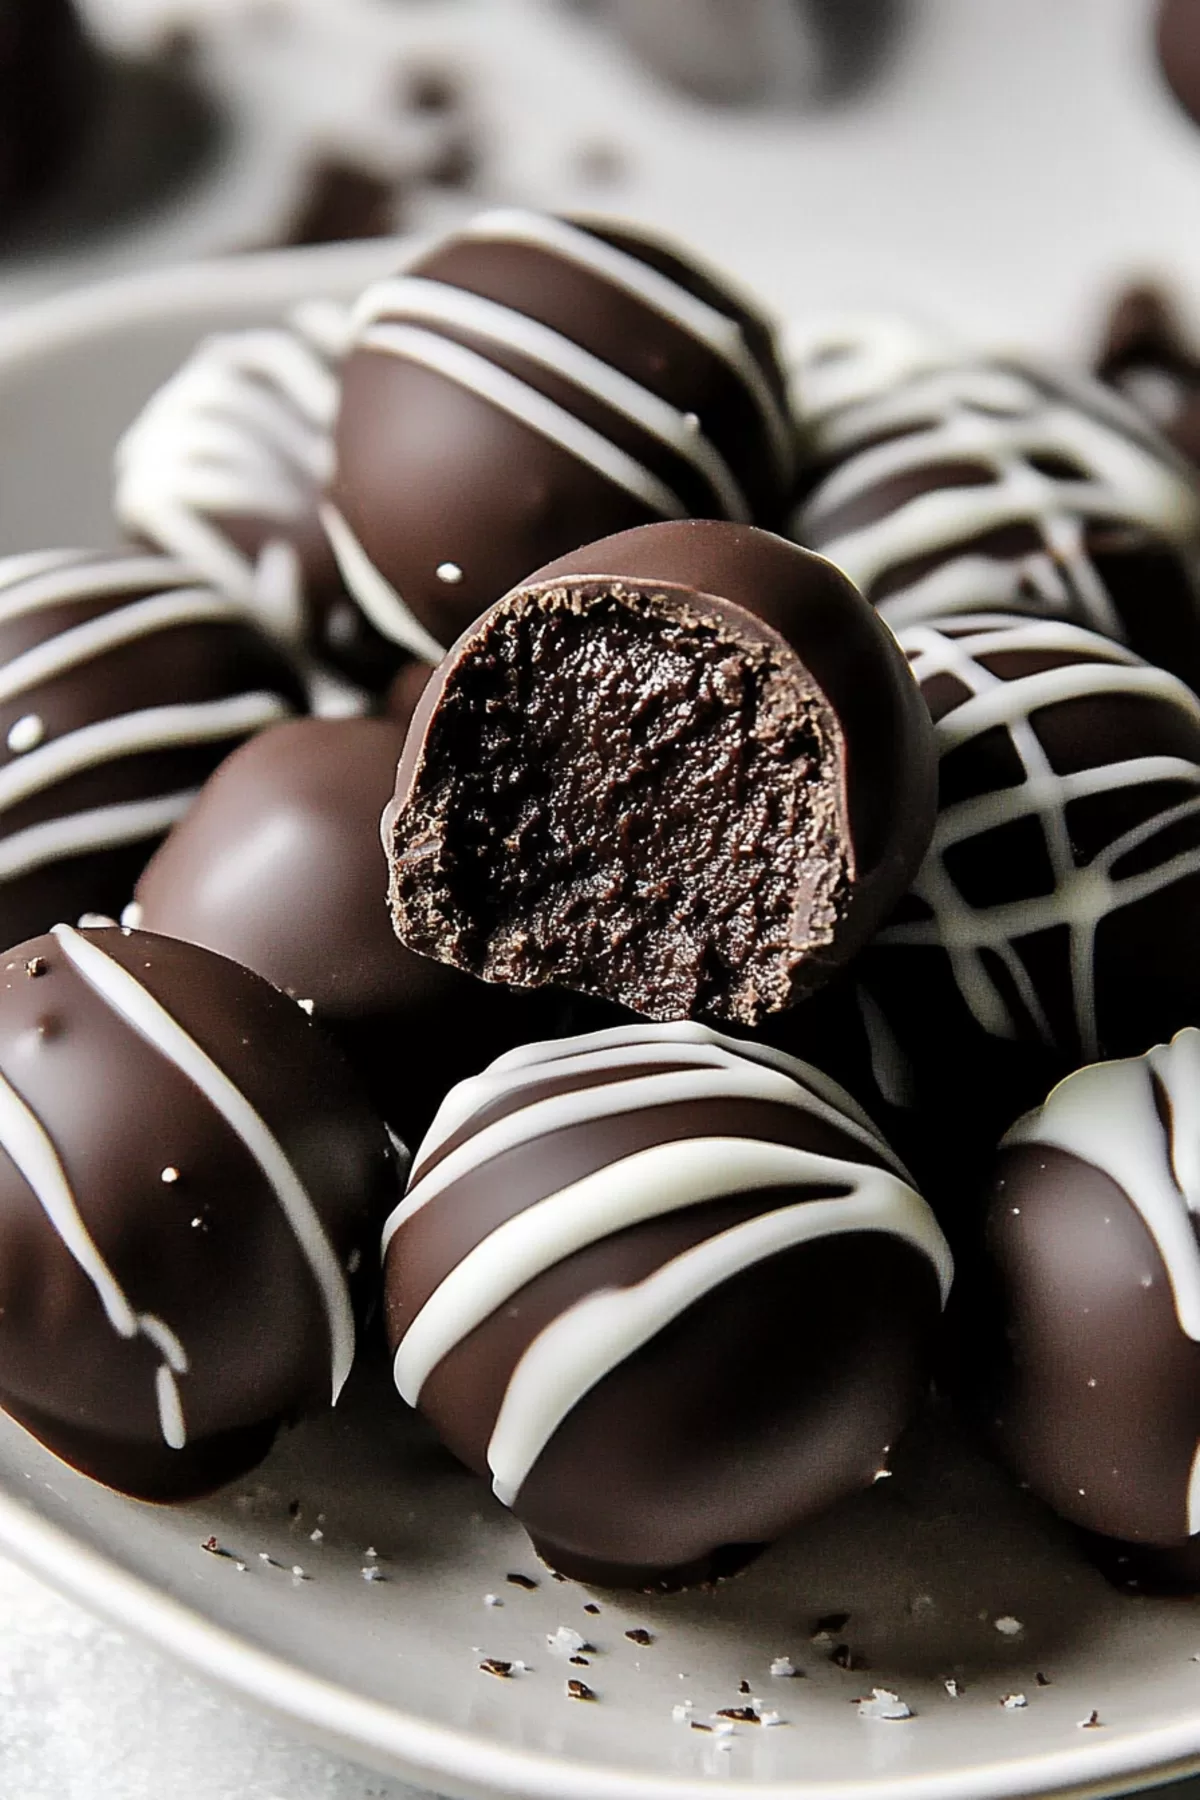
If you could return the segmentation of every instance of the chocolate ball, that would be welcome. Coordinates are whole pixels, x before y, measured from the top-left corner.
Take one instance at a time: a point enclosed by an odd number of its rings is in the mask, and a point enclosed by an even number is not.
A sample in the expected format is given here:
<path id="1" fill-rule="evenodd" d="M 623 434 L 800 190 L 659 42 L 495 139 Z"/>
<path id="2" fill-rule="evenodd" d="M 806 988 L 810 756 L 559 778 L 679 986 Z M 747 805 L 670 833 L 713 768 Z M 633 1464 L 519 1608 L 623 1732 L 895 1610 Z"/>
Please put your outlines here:
<path id="1" fill-rule="evenodd" d="M 876 1478 L 924 1390 L 929 1346 L 952 1275 L 949 1254 L 933 1216 L 882 1139 L 851 1100 L 815 1069 L 691 1024 L 631 1026 L 515 1051 L 451 1093 L 417 1154 L 407 1195 L 385 1228 L 385 1314 L 398 1388 L 468 1465 L 489 1478 L 553 1567 L 580 1578 L 630 1586 L 703 1579 L 721 1566 L 720 1549 L 765 1543 Z"/>
<path id="2" fill-rule="evenodd" d="M 95 553 L 62 550 L 0 559 L 0 940 L 10 944 L 86 912 L 116 914 L 155 847 L 193 801 L 202 783 L 226 754 L 258 730 L 306 708 L 304 689 L 290 664 L 230 600 L 200 585 L 175 561 L 134 551 Z"/>
<path id="3" fill-rule="evenodd" d="M 1200 494 L 1188 468 L 1145 420 L 1102 386 L 1000 361 L 981 360 L 920 369 L 828 414 L 815 428 L 814 485 L 794 517 L 793 534 L 840 566 L 897 630 L 910 623 L 997 608 L 1073 622 L 1127 643 L 1138 653 L 1200 687 L 1200 601 L 1194 567 L 1200 535 Z"/>
<path id="4" fill-rule="evenodd" d="M 859 948 L 904 891 L 928 842 L 935 793 L 930 720 L 891 632 L 831 565 L 764 531 L 710 520 L 644 527 L 588 547 L 537 572 L 466 632 L 435 672 L 419 701 L 385 825 L 395 929 L 411 947 L 492 980 L 533 987 L 552 982 L 662 1019 L 706 1015 L 752 1025 L 815 987 Z"/>
<path id="5" fill-rule="evenodd" d="M 201 1494 L 253 1466 L 266 1452 L 280 1424 L 328 1407 L 346 1380 L 356 1344 L 350 1282 L 399 1187 L 395 1158 L 382 1125 L 362 1100 L 340 1056 L 295 1004 L 256 976 L 210 952 L 145 933 L 60 927 L 7 953 L 0 976 L 0 1405 L 66 1461 L 121 1491 L 161 1500 Z"/>
<path id="6" fill-rule="evenodd" d="M 1195 0 L 1159 0 L 1156 34 L 1159 65 L 1166 82 L 1182 109 L 1194 123 L 1200 124 L 1200 7 Z"/>
<path id="7" fill-rule="evenodd" d="M 10 224 L 65 171 L 79 147 L 94 110 L 98 78 L 93 54 L 71 0 L 0 0 L 0 227 Z"/>
<path id="8" fill-rule="evenodd" d="M 1200 700 L 1183 683 L 1108 640 L 1063 623 L 985 614 L 906 628 L 900 635 L 934 720 L 940 756 L 940 812 L 929 852 L 908 896 L 855 971 L 877 1004 L 880 1065 L 909 1063 L 936 1093 L 946 1078 L 986 1089 L 989 1104 L 1006 1094 L 1007 1124 L 1061 1073 L 1098 1058 L 1134 1054 L 1200 1016 L 1200 983 L 1191 949 L 1195 909 L 1200 903 Z"/>
<path id="9" fill-rule="evenodd" d="M 212 585 L 240 603 L 267 632 L 294 651 L 303 652 L 370 688 L 384 685 L 394 663 L 393 651 L 349 595 L 319 520 L 319 499 L 332 467 L 331 431 L 338 400 L 340 362 L 350 327 L 345 309 L 325 301 L 296 307 L 281 325 L 220 334 L 205 340 L 153 397 L 116 446 L 114 504 L 117 517 L 132 535 L 186 563 Z"/>
<path id="10" fill-rule="evenodd" d="M 1000 1448 L 1024 1482 L 1064 1517 L 1095 1532 L 1148 1545 L 1180 1546 L 1200 1535 L 1200 1246 L 1194 1217 L 1200 1206 L 1200 1031 L 1190 1027 L 1141 1057 L 1095 1065 L 1076 1071 L 1006 1135 L 996 1163 L 986 1232 L 999 1301 L 994 1431 Z"/>
<path id="11" fill-rule="evenodd" d="M 511 210 L 482 215 L 398 275 L 368 290 L 358 307 L 335 436 L 337 466 L 325 518 L 347 582 L 382 635 L 431 662 L 482 611 L 541 564 L 606 534 L 663 518 L 714 517 L 779 524 L 793 473 L 794 449 L 782 378 L 767 325 L 747 303 L 676 250 L 629 227 Z"/>
<path id="12" fill-rule="evenodd" d="M 1095 372 L 1165 435 L 1194 468 L 1200 467 L 1200 359 L 1168 299 L 1153 288 L 1136 287 L 1125 292 L 1114 305 Z"/>
<path id="13" fill-rule="evenodd" d="M 411 1143 L 425 1130 L 449 1088 L 514 1044 L 549 1028 L 522 997 L 415 954 L 396 939 L 387 908 L 387 867 L 379 835 L 379 816 L 391 793 L 406 731 L 398 720 L 352 718 L 296 720 L 260 734 L 228 758 L 206 785 L 187 817 L 153 857 L 138 883 L 126 920 L 230 956 L 303 1002 L 338 1041 L 382 1115 Z"/>

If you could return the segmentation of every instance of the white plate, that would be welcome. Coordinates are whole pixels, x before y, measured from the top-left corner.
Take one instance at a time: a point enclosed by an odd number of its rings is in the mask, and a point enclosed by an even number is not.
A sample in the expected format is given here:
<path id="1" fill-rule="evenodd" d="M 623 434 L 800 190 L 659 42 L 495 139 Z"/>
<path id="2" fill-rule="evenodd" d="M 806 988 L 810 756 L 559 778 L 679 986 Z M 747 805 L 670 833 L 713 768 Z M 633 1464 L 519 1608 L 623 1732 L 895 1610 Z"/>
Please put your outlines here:
<path id="1" fill-rule="evenodd" d="M 72 1474 L 14 1426 L 0 1422 L 0 1548 L 118 1624 L 139 1631 L 204 1674 L 355 1757 L 450 1794 L 536 1796 L 541 1800 L 679 1800 L 704 1793 L 772 1795 L 778 1800 L 966 1800 L 1050 1792 L 1099 1794 L 1200 1768 L 1200 1608 L 1120 1597 L 1078 1556 L 1069 1537 L 981 1460 L 926 1426 L 906 1444 L 896 1475 L 713 1594 L 613 1600 L 549 1578 L 508 1516 L 402 1413 L 376 1349 L 336 1418 L 292 1433 L 254 1477 L 201 1504 L 170 1511 L 128 1502 Z M 309 291 L 346 295 L 398 257 L 397 247 L 371 244 L 152 276 L 69 298 L 0 324 L 0 551 L 108 539 L 108 452 L 119 428 L 199 333 L 266 316 Z M 745 1700 L 741 1681 L 784 1721 L 771 1729 L 738 1724 L 727 1745 L 671 1715 L 687 1699 L 699 1724 Z M 818 1618 L 848 1612 L 839 1635 L 870 1667 L 846 1671 L 810 1640 Z M 876 1685 L 898 1691 L 915 1716 L 902 1722 L 861 1718 L 853 1701 Z M 572 1668 L 546 1641 L 565 1624 L 596 1644 L 587 1669 Z M 529 1667 L 506 1681 L 480 1671 L 483 1657 L 521 1661 Z M 567 1678 L 584 1678 L 599 1696 L 594 1704 L 567 1698 Z M 790 1655 L 803 1678 L 771 1677 L 770 1662 Z M 640 1625 L 654 1635 L 647 1647 L 624 1635 Z M 1022 1621 L 1012 1636 L 995 1627 L 1001 1617 Z M 535 1589 L 510 1584 L 510 1572 L 535 1578 Z M 1026 1706 L 1005 1708 L 1003 1696 L 1024 1693 Z M 234 1556 L 205 1553 L 210 1536 Z"/>

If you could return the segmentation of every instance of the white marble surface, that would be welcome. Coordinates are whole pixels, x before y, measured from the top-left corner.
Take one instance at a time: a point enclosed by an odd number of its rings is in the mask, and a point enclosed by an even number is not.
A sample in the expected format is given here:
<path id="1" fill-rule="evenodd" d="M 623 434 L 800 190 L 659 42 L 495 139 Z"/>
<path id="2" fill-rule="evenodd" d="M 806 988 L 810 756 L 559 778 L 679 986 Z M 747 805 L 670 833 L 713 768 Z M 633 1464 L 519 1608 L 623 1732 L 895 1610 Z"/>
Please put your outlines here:
<path id="1" fill-rule="evenodd" d="M 303 1742 L 260 1715 L 247 1711 L 137 1642 L 131 1641 L 6 1561 L 0 1560 L 0 1794 L 7 1800 L 319 1800 L 427 1800 L 416 1789 L 375 1774 Z"/>

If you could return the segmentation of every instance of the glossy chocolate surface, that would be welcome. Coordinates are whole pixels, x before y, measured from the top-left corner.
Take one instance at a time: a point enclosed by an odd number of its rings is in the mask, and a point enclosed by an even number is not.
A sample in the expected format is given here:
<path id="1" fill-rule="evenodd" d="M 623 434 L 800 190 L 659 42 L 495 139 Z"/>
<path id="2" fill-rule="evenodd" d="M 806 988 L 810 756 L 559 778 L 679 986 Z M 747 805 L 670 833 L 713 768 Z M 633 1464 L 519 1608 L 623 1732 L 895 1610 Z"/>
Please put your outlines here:
<path id="1" fill-rule="evenodd" d="M 0 976 L 0 1402 L 58 1453 L 110 1485 L 156 1499 L 203 1492 L 257 1462 L 280 1423 L 328 1405 L 347 1372 L 355 1338 L 351 1277 L 371 1254 L 369 1242 L 398 1178 L 387 1137 L 333 1046 L 292 1001 L 230 961 L 170 939 L 110 928 L 78 933 L 65 928 L 10 951 Z"/>
<path id="2" fill-rule="evenodd" d="M 1167 297 L 1152 287 L 1135 287 L 1122 294 L 1113 309 L 1095 369 L 1099 377 L 1117 389 L 1166 436 L 1193 466 L 1200 466 L 1200 359 Z M 1197 15 L 1197 38 L 1200 43 L 1200 15 Z"/>
<path id="3" fill-rule="evenodd" d="M 385 1235 L 386 1319 L 401 1393 L 417 1401 L 453 1450 L 497 1487 L 553 1565 L 615 1584 L 646 1585 L 684 1569 L 701 1580 L 722 1546 L 762 1543 L 875 1478 L 923 1390 L 926 1359 L 950 1262 L 931 1215 L 853 1102 L 814 1070 L 692 1025 L 636 1026 L 520 1050 L 454 1092 L 417 1154 L 408 1195 Z"/>
<path id="4" fill-rule="evenodd" d="M 928 842 L 933 783 L 928 716 L 890 633 L 831 566 L 772 535 L 715 521 L 653 526 L 593 545 L 538 572 L 461 639 L 428 683 L 415 715 L 385 826 L 391 846 L 393 919 L 406 943 L 495 980 L 568 986 L 661 1018 L 711 1015 L 753 1024 L 815 987 L 855 951 L 898 898 Z"/>
<path id="5" fill-rule="evenodd" d="M 488 606 L 547 560 L 607 534 L 666 517 L 732 517 L 775 526 L 782 516 L 792 472 L 793 449 L 783 383 L 768 327 L 746 303 L 675 250 L 628 228 L 513 211 L 481 216 L 391 281 L 367 292 L 356 313 L 356 341 L 345 368 L 331 503 L 369 569 L 364 581 L 344 562 L 349 582 L 381 628 L 430 661 Z"/>

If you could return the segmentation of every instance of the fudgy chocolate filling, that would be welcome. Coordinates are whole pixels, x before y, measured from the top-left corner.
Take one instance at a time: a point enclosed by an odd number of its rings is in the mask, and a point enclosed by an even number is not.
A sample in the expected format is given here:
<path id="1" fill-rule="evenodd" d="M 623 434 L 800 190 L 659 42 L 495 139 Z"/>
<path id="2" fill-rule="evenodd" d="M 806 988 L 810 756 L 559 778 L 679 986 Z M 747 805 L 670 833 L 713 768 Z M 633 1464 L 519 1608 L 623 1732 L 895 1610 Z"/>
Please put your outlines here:
<path id="1" fill-rule="evenodd" d="M 608 998 L 658 1020 L 705 1014 L 752 1024 L 803 994 L 845 911 L 854 870 L 844 804 L 842 731 L 830 705 L 785 640 L 739 608 L 685 589 L 587 578 L 523 591 L 498 607 L 464 644 L 446 674 L 416 755 L 407 751 L 392 833 L 391 901 L 397 933 L 410 947 L 494 981 L 526 986 L 552 983 Z"/>

